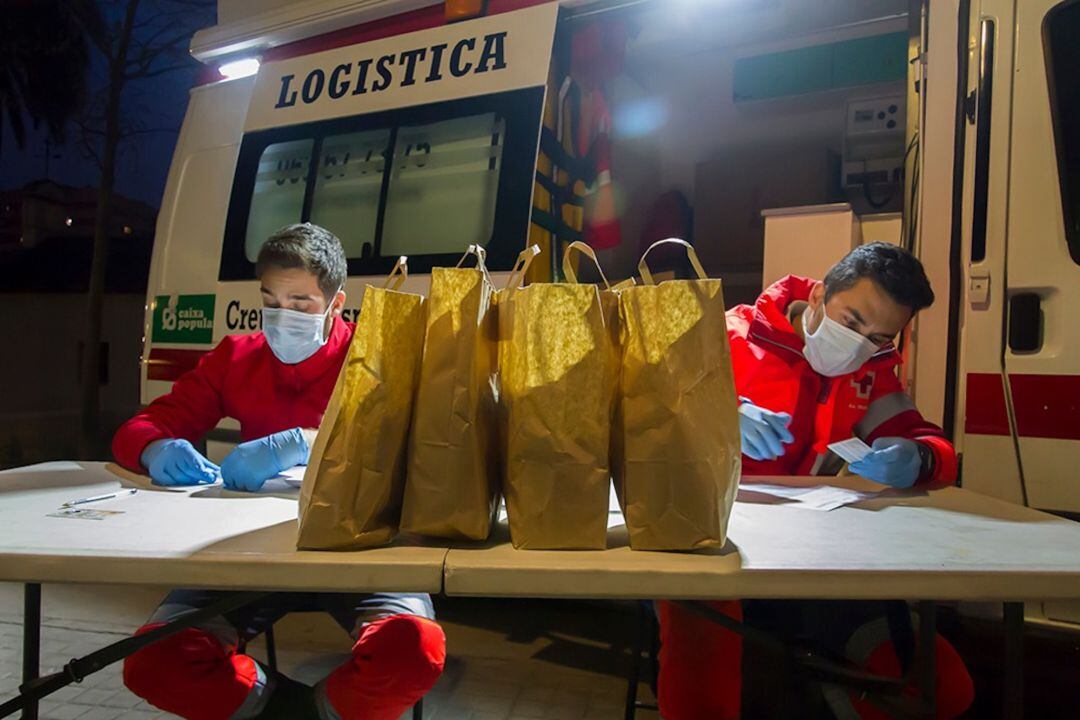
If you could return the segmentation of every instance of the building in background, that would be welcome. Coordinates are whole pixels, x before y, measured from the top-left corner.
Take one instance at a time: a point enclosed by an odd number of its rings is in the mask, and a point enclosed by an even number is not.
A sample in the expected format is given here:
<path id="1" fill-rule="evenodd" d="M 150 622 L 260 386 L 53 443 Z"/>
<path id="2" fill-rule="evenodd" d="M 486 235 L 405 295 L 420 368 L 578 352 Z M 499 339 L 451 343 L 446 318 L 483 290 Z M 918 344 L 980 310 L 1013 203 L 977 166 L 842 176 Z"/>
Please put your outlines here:
<path id="1" fill-rule="evenodd" d="M 93 237 L 98 190 L 93 187 L 76 188 L 60 184 L 50 180 L 35 180 L 19 189 L 0 191 L 0 252 L 8 252 L 13 249 L 35 247 L 45 241 L 54 239 L 92 241 Z M 110 238 L 117 239 L 125 238 L 146 243 L 152 241 L 157 211 L 148 205 L 114 194 L 112 213 L 109 229 Z"/>
<path id="2" fill-rule="evenodd" d="M 86 294 L 91 266 L 97 194 L 95 187 L 75 188 L 40 179 L 18 189 L 0 192 L 0 302 L 6 311 L 0 315 L 0 333 L 18 344 L 17 351 L 8 353 L 0 383 L 0 397 L 5 398 L 0 413 L 0 468 L 76 456 L 81 358 L 85 350 Z M 139 365 L 142 346 L 144 305 L 157 209 L 115 194 L 109 236 L 105 305 L 103 318 L 101 386 L 103 437 L 138 408 Z M 26 341 L 44 335 L 50 339 L 48 343 Z"/>

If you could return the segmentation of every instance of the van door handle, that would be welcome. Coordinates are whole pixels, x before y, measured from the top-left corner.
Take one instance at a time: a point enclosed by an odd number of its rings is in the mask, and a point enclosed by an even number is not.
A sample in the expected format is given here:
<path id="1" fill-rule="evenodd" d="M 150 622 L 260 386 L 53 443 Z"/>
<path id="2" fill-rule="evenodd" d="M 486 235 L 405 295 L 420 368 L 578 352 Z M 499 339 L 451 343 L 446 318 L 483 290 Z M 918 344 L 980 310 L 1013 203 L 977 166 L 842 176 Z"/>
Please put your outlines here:
<path id="1" fill-rule="evenodd" d="M 979 309 L 984 309 L 988 306 L 990 297 L 990 274 L 988 269 L 982 268 L 971 268 L 969 275 L 969 300 L 972 307 Z"/>
<path id="2" fill-rule="evenodd" d="M 1015 294 L 1010 298 L 1008 326 L 1008 346 L 1013 353 L 1036 353 L 1041 349 L 1043 342 L 1043 314 L 1041 308 L 1041 298 L 1035 293 L 1028 292 Z"/>

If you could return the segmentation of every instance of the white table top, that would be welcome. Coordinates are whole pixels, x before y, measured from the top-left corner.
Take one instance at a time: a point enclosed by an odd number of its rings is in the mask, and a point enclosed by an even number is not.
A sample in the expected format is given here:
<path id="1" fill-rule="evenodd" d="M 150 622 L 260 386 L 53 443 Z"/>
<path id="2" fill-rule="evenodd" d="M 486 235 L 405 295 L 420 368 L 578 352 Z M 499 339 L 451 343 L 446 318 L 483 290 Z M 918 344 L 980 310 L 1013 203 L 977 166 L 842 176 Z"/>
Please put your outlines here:
<path id="1" fill-rule="evenodd" d="M 672 553 L 630 551 L 624 526 L 611 529 L 606 551 L 516 551 L 508 544 L 505 525 L 494 540 L 481 546 L 451 550 L 446 558 L 445 592 L 449 595 L 615 598 L 661 598 L 706 599 L 747 598 L 1039 600 L 1080 598 L 1080 524 L 955 488 L 895 492 L 827 512 L 798 509 L 777 498 L 756 494 L 745 481 L 733 512 L 727 547 L 710 552 Z"/>
<path id="2" fill-rule="evenodd" d="M 271 492 L 254 495 L 227 491 L 219 486 L 184 489 L 152 488 L 146 479 L 109 463 L 59 462 L 0 472 L 0 580 L 39 582 L 81 582 L 266 590 L 438 592 L 441 588 L 445 548 L 405 538 L 388 547 L 355 552 L 296 551 L 297 490 L 280 483 Z M 96 510 L 123 510 L 123 514 L 100 520 L 67 519 L 47 516 L 68 501 L 113 492 L 124 487 L 140 487 L 137 494 L 80 506 Z"/>
<path id="3" fill-rule="evenodd" d="M 333 591 L 444 591 L 450 595 L 610 598 L 881 598 L 1003 600 L 1080 599 L 1080 524 L 955 488 L 893 493 L 827 512 L 798 509 L 779 498 L 756 493 L 745 482 L 734 510 L 726 548 L 698 553 L 635 552 L 628 549 L 625 527 L 610 529 L 608 551 L 515 551 L 502 524 L 490 542 L 452 549 L 406 537 L 388 547 L 354 552 L 316 552 L 295 550 L 296 489 L 254 495 L 224 491 L 220 486 L 178 490 L 151 488 L 146 479 L 109 464 L 67 462 L 0 472 L 0 581 L 106 583 L 237 589 Z M 123 487 L 140 487 L 139 493 L 81 507 L 124 512 L 101 521 L 48 517 L 67 501 L 115 491 Z"/>

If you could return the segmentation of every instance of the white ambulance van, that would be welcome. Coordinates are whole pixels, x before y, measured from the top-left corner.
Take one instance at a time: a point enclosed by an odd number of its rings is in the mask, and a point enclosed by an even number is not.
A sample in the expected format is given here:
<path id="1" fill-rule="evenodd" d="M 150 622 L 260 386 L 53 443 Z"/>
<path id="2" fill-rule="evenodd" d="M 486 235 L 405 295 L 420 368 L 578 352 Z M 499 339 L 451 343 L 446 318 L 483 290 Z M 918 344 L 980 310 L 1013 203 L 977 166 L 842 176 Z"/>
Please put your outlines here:
<path id="1" fill-rule="evenodd" d="M 264 240 L 284 224 L 308 221 L 327 227 L 342 239 L 350 265 L 345 320 L 354 320 L 365 283 L 386 275 L 400 255 L 409 256 L 409 290 L 425 292 L 431 266 L 455 264 L 469 243 L 485 244 L 491 269 L 509 269 L 528 233 L 540 121 L 558 7 L 551 3 L 463 23 L 446 24 L 441 3 L 404 2 L 326 3 L 258 3 L 220 2 L 220 25 L 196 34 L 192 52 L 209 62 L 216 79 L 193 89 L 166 186 L 149 281 L 141 399 L 146 403 L 170 389 L 172 382 L 226 334 L 260 330 L 260 297 L 252 265 Z M 207 451 L 219 460 L 239 436 L 228 420 L 210 436 Z M 229 79 L 217 74 L 221 63 L 235 63 L 238 52 L 242 67 L 257 55 L 263 61 L 256 74 Z"/>
<path id="2" fill-rule="evenodd" d="M 388 272 L 397 256 L 408 255 L 412 289 L 423 292 L 430 267 L 454 262 L 470 242 L 486 245 L 492 268 L 503 271 L 541 228 L 561 241 L 573 238 L 574 222 L 535 201 L 543 191 L 572 209 L 583 207 L 580 188 L 556 188 L 560 164 L 574 163 L 544 141 L 553 132 L 569 148 L 593 126 L 610 132 L 612 161 L 584 193 L 610 180 L 617 188 L 622 242 L 602 255 L 615 276 L 631 275 L 642 243 L 654 229 L 672 227 L 692 237 L 711 272 L 724 278 L 729 303 L 752 298 L 761 285 L 761 209 L 846 200 L 864 218 L 883 209 L 903 212 L 895 238 L 924 259 L 939 301 L 921 316 L 907 344 L 904 379 L 924 413 L 950 431 L 961 453 L 963 486 L 1056 513 L 1080 513 L 1080 240 L 1080 1 L 1074 0 L 723 0 L 649 0 L 434 2 L 427 0 L 219 0 L 218 25 L 196 33 L 191 49 L 213 78 L 192 90 L 159 217 L 146 314 L 141 400 L 151 402 L 225 334 L 258 330 L 260 299 L 252 265 L 263 239 L 281 225 L 306 220 L 326 226 L 342 239 L 349 257 L 348 316 L 355 315 L 364 284 Z M 622 43 L 612 49 L 575 45 L 574 34 L 604 23 L 619 24 Z M 209 453 L 219 459 L 237 432 L 225 424 L 211 438 Z M 672 192 L 693 212 L 693 225 L 663 207 Z M 597 86 L 581 56 L 606 64 L 596 105 Z M 868 143 L 850 128 L 861 124 L 881 134 Z M 487 14 L 456 23 L 474 7 Z M 874 150 L 862 159 L 849 156 L 860 147 Z M 851 174 L 849 161 L 863 162 L 864 171 Z"/>

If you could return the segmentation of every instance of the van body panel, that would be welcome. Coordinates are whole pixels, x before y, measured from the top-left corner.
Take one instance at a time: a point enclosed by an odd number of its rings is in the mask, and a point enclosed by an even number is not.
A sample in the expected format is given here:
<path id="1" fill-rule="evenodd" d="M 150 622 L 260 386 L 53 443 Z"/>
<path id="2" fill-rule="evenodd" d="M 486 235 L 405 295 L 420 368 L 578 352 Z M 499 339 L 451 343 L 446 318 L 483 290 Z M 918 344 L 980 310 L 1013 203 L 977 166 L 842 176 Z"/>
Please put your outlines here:
<path id="1" fill-rule="evenodd" d="M 919 313 L 912 335 L 915 351 L 910 365 L 913 383 L 909 386 L 920 412 L 930 421 L 943 426 L 948 422 L 946 388 L 950 383 L 947 355 L 952 290 L 950 259 L 951 250 L 952 212 L 958 61 L 958 2 L 930 2 L 928 9 L 926 47 L 922 48 L 925 60 L 924 75 L 934 80 L 920 85 L 920 94 L 909 89 L 908 108 L 923 106 L 918 128 L 918 174 L 920 186 L 915 206 L 918 212 L 916 251 L 926 270 L 937 299 L 933 305 Z M 909 228 L 912 221 L 909 217 L 904 228 Z M 908 186 L 906 196 L 912 195 Z"/>
<path id="2" fill-rule="evenodd" d="M 147 299 L 140 397 L 145 405 L 170 390 L 172 382 L 228 334 L 261 330 L 261 299 L 251 263 L 253 247 L 240 247 L 244 269 L 227 272 L 223 269 L 229 247 L 230 204 L 242 201 L 245 213 L 253 198 L 253 182 L 283 169 L 256 155 L 256 166 L 242 164 L 247 139 L 314 128 L 321 144 L 326 123 L 363 125 L 399 117 L 412 124 L 392 131 L 415 135 L 428 126 L 452 125 L 444 154 L 436 143 L 419 160 L 391 144 L 385 152 L 383 174 L 413 172 L 408 184 L 402 184 L 399 205 L 387 208 L 387 181 L 382 181 L 379 212 L 385 212 L 389 224 L 410 221 L 400 204 L 423 192 L 428 177 L 417 171 L 427 164 L 436 169 L 465 155 L 483 153 L 484 147 L 462 146 L 461 129 L 439 113 L 462 112 L 462 102 L 504 109 L 506 117 L 484 167 L 498 167 L 515 185 L 513 200 L 521 222 L 514 254 L 525 243 L 544 95 L 558 9 L 557 3 L 537 7 L 263 64 L 257 76 L 194 88 L 171 166 L 158 224 Z M 365 92 L 331 99 L 327 84 L 318 102 L 305 91 L 306 78 L 313 73 L 328 80 L 338 66 L 368 58 L 371 62 Z M 403 74 L 376 90 L 372 81 L 384 79 L 377 62 L 404 53 L 425 54 L 444 44 L 441 73 L 417 60 L 413 78 Z M 439 255 L 414 255 L 413 272 L 401 289 L 425 294 L 430 280 L 422 271 L 438 256 L 440 264 L 454 264 L 467 243 Z M 365 285 L 382 282 L 381 276 L 351 274 L 344 289 L 348 296 L 343 318 L 355 322 Z M 346 181 L 347 156 L 325 166 L 321 146 L 313 152 L 320 166 L 312 174 L 310 164 L 298 172 L 311 188 L 339 172 Z M 284 75 L 296 75 L 296 107 L 278 107 Z M 502 217 L 504 183 L 497 185 L 495 219 Z M 237 423 L 225 419 L 217 429 L 235 432 Z M 436 178 L 443 196 L 456 190 Z M 500 284 L 505 276 L 496 272 L 493 279 Z M 485 206 L 475 199 L 467 208 Z M 240 183 L 242 172 L 253 175 Z"/>
<path id="3" fill-rule="evenodd" d="M 930 29 L 922 35 L 924 71 L 909 71 L 908 82 L 920 81 L 919 166 L 917 249 L 937 290 L 938 302 L 920 316 L 907 359 L 917 402 L 929 418 L 946 418 L 955 409 L 954 438 L 963 455 L 962 480 L 965 487 L 1044 509 L 1080 512 L 1080 486 L 1067 471 L 1079 463 L 1080 326 L 1067 313 L 1080 302 L 1080 268 L 1069 251 L 1067 205 L 1063 194 L 1046 45 L 1048 17 L 1076 3 L 1070 0 L 969 0 L 968 35 L 956 43 L 959 0 L 925 5 Z M 489 96 L 515 86 L 544 85 L 556 12 L 566 6 L 569 27 L 576 25 L 573 8 L 587 5 L 589 17 L 602 17 L 610 3 L 490 0 L 488 17 L 446 26 L 439 3 L 428 0 L 306 0 L 299 2 L 220 0 L 219 24 L 195 35 L 191 52 L 210 65 L 250 53 L 265 60 L 257 78 L 211 84 L 193 91 L 166 188 L 148 291 L 142 389 L 144 403 L 170 388 L 168 377 L 231 332 L 251 332 L 260 326 L 258 287 L 242 273 L 222 270 L 230 213 L 245 143 L 256 135 Z M 636 66 L 618 81 L 646 100 L 654 97 L 679 99 L 667 128 L 635 143 L 621 140 L 615 174 L 628 188 L 635 173 L 650 176 L 639 184 L 654 195 L 665 187 L 694 188 L 693 169 L 699 158 L 685 151 L 681 128 L 690 112 L 719 124 L 724 118 L 693 91 L 694 83 L 726 82 L 727 70 L 707 64 L 694 51 L 674 52 L 663 67 L 686 71 L 653 76 L 651 66 L 670 52 L 663 32 L 649 54 L 648 42 L 656 22 L 644 25 Z M 505 82 L 510 74 L 473 73 L 425 84 L 432 46 L 471 35 L 477 39 L 532 16 L 522 36 L 530 57 L 543 58 L 543 73 L 531 66 L 527 82 Z M 210 342 L 153 340 L 160 297 L 181 311 L 179 296 L 214 296 Z M 958 266 L 951 263 L 948 236 L 954 208 L 952 185 L 957 56 L 967 50 L 968 62 L 961 92 L 972 95 L 972 117 L 962 123 L 962 191 L 957 194 L 961 232 Z M 362 60 L 371 59 L 365 93 L 329 98 L 330 75 L 345 63 L 352 83 Z M 354 319 L 365 284 L 381 281 L 376 272 L 350 273 L 346 319 Z M 416 255 L 407 290 L 425 292 L 431 256 Z M 808 4 L 784 1 L 756 22 L 778 24 L 795 10 L 809 14 Z M 429 57 L 416 60 L 413 82 L 401 87 L 401 53 L 424 48 Z M 950 278 L 959 277 L 958 335 L 949 337 Z M 390 85 L 375 92 L 379 60 L 393 54 Z M 747 122 L 724 131 L 745 134 L 775 125 Z M 715 45 L 722 41 L 707 27 L 687 32 L 687 42 L 699 34 Z M 959 344 L 957 368 L 947 367 L 947 347 Z M 740 107 L 740 119 L 769 111 L 770 107 Z M 956 403 L 945 409 L 946 385 L 956 388 Z M 400 223 L 401 207 L 385 213 Z"/>
<path id="4" fill-rule="evenodd" d="M 246 111 L 255 80 L 251 78 L 202 86 L 192 90 L 169 172 L 158 222 L 149 278 L 144 330 L 144 347 L 140 378 L 140 395 L 144 404 L 169 391 L 172 380 L 158 380 L 150 378 L 154 351 L 164 349 L 205 351 L 221 338 L 213 336 L 211 342 L 183 343 L 154 341 L 154 322 L 158 299 L 163 296 L 213 294 L 216 290 L 216 265 L 220 256 L 225 207 Z"/>

